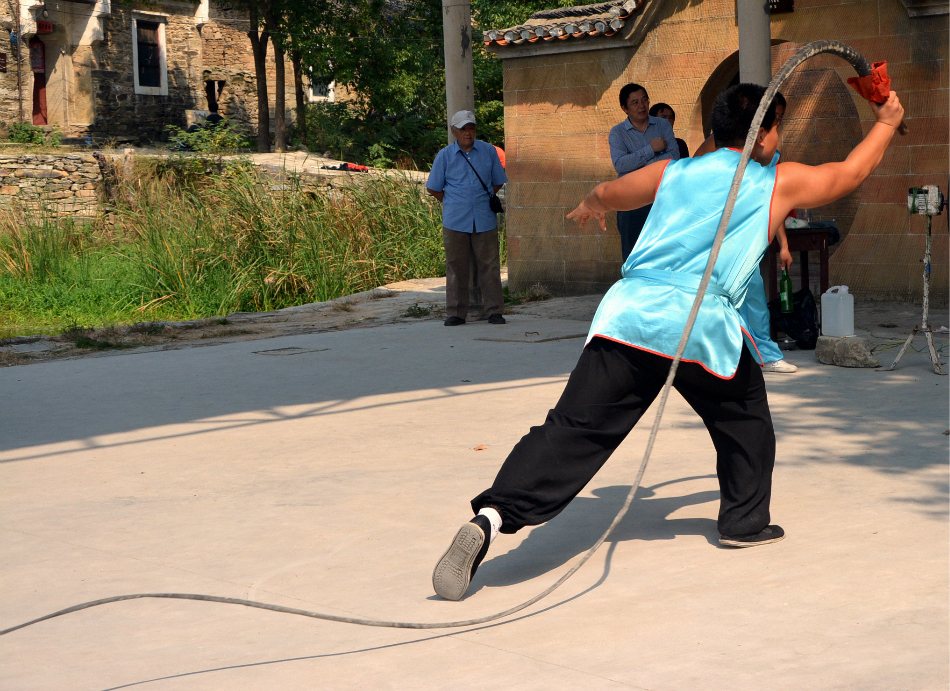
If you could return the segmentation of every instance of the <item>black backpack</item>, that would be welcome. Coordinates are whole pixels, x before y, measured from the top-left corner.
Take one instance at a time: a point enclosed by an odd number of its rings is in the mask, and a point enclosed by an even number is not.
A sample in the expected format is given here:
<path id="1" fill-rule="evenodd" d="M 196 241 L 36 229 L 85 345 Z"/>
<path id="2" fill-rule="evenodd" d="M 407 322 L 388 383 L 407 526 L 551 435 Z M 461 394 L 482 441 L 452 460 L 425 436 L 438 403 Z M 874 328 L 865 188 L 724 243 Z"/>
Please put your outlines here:
<path id="1" fill-rule="evenodd" d="M 796 342 L 798 347 L 805 350 L 811 350 L 815 349 L 819 333 L 819 320 L 817 302 L 808 287 L 793 293 L 793 313 L 781 313 L 779 298 L 769 301 L 768 306 L 772 323 L 779 330 L 783 332 Z"/>

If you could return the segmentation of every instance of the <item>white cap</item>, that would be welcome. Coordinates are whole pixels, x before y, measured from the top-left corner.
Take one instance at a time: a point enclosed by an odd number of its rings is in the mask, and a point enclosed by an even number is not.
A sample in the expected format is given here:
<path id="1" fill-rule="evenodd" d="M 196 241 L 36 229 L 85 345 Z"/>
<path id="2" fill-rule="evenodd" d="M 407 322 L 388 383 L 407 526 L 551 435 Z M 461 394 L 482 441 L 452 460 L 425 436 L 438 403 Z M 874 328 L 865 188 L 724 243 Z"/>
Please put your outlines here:
<path id="1" fill-rule="evenodd" d="M 451 119 L 451 127 L 460 129 L 469 123 L 476 124 L 475 114 L 470 111 L 463 111 L 456 112 Z"/>

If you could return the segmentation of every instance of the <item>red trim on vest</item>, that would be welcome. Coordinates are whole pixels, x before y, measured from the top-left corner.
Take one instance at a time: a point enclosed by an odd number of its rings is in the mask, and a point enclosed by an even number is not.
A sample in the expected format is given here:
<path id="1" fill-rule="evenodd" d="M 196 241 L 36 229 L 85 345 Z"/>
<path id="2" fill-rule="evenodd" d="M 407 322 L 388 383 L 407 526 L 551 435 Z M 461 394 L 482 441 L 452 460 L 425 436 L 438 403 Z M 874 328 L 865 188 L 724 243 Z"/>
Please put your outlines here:
<path id="1" fill-rule="evenodd" d="M 755 340 L 750 333 L 740 326 L 740 329 L 754 348 L 760 364 L 759 365 L 760 367 L 764 366 L 764 358 L 759 350 L 756 345 Z"/>
<path id="2" fill-rule="evenodd" d="M 773 182 L 773 187 L 772 194 L 770 195 L 768 223 L 767 230 L 767 242 L 770 246 L 772 239 L 770 236 L 772 212 L 772 206 L 773 204 L 778 182 L 779 164 L 776 164 L 775 168 L 776 168 L 775 176 Z M 776 236 L 777 238 L 777 231 Z"/>
<path id="3" fill-rule="evenodd" d="M 663 353 L 651 350 L 645 347 L 640 346 L 600 334 L 594 334 L 593 338 L 600 338 L 659 356 L 671 360 L 675 359 L 673 357 Z M 689 360 L 681 357 L 681 362 L 697 364 L 710 374 L 720 379 L 727 380 L 734 378 L 738 370 L 738 366 L 731 376 L 722 376 L 706 367 L 706 365 L 700 361 Z"/>
<path id="4" fill-rule="evenodd" d="M 673 159 L 667 159 L 664 164 L 662 171 L 654 192 L 654 202 L 657 195 L 662 181 L 665 174 L 666 168 Z"/>

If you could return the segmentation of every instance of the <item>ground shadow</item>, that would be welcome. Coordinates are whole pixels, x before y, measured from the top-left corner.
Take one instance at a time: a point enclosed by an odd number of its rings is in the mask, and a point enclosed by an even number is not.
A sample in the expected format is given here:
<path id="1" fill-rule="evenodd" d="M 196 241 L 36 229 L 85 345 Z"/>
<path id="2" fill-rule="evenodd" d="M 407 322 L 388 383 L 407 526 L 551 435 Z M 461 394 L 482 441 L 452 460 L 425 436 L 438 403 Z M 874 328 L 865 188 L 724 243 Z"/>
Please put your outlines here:
<path id="1" fill-rule="evenodd" d="M 0 369 L 0 390 L 9 391 L 14 402 L 0 420 L 0 448 L 7 463 L 118 446 L 133 448 L 170 436 L 192 437 L 254 427 L 264 429 L 294 419 L 314 419 L 371 409 L 384 411 L 437 399 L 462 419 L 474 399 L 535 396 L 538 389 L 564 380 L 576 362 L 584 342 L 580 339 L 525 343 L 479 340 L 502 332 L 483 323 L 450 330 L 431 322 L 297 336 L 163 352 L 119 355 Z M 946 379 L 936 377 L 910 354 L 896 373 L 816 366 L 808 352 L 788 356 L 804 368 L 791 377 L 766 379 L 769 391 L 782 394 L 771 411 L 779 440 L 779 462 L 825 463 L 826 457 L 805 454 L 782 443 L 793 435 L 846 434 L 854 443 L 836 450 L 835 461 L 873 467 L 889 473 L 946 465 Z M 513 316 L 503 333 L 552 329 L 545 320 Z M 301 355 L 268 357 L 258 352 L 302 346 Z M 937 488 L 925 501 L 945 501 L 945 488 Z M 75 441 L 69 448 L 49 449 L 43 445 Z M 198 422 L 182 432 L 165 426 Z M 104 436 L 135 430 L 135 438 Z M 553 407 L 559 394 L 545 390 Z M 524 419 L 525 429 L 538 420 Z"/>
<path id="2" fill-rule="evenodd" d="M 501 587 L 529 581 L 556 569 L 592 547 L 619 510 L 629 491 L 629 486 L 615 485 L 592 490 L 595 497 L 578 497 L 554 520 L 536 528 L 515 548 L 488 560 L 481 565 L 468 592 L 468 597 L 485 587 Z M 657 496 L 657 490 L 664 485 L 717 477 L 713 474 L 679 479 L 651 487 L 639 487 L 627 514 L 608 539 L 609 544 L 637 540 L 672 540 L 679 536 L 701 536 L 710 544 L 717 546 L 719 534 L 715 517 L 718 511 L 719 490 L 709 490 L 674 496 Z M 677 509 L 709 503 L 709 518 L 669 518 Z M 506 538 L 502 535 L 496 545 L 501 546 Z"/>

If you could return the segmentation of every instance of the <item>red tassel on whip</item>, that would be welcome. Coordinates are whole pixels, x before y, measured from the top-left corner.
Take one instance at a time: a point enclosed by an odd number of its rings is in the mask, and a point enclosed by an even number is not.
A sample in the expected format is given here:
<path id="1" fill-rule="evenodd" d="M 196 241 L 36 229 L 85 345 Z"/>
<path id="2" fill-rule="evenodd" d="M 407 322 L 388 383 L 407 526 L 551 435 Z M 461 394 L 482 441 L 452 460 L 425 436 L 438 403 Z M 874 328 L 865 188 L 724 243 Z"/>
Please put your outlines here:
<path id="1" fill-rule="evenodd" d="M 879 105 L 887 102 L 891 89 L 891 79 L 887 73 L 887 62 L 873 62 L 870 74 L 865 76 L 848 78 L 847 83 L 853 87 L 859 95 L 869 101 Z M 897 131 L 903 136 L 907 131 L 907 127 L 902 121 Z"/>

